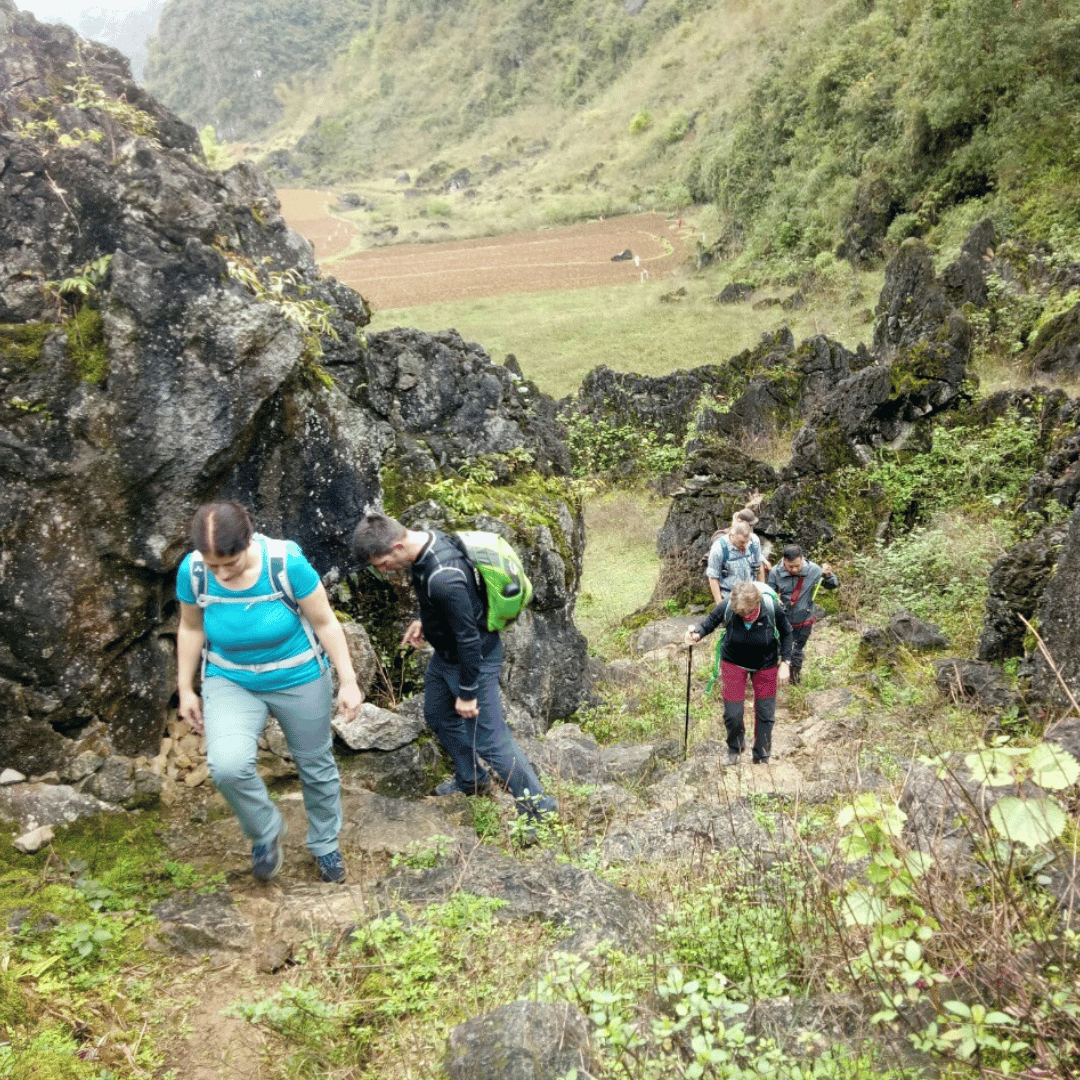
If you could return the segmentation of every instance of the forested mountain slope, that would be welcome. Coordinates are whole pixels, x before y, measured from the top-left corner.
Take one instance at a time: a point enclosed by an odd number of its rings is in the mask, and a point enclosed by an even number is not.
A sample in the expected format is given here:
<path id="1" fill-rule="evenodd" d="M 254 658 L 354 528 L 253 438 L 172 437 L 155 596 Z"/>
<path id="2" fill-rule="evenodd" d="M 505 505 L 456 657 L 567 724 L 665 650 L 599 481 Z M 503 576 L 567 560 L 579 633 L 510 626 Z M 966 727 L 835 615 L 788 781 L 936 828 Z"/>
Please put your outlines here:
<path id="1" fill-rule="evenodd" d="M 960 0 L 947 4 L 908 0 L 633 0 L 344 0 L 304 4 L 170 0 L 151 51 L 147 82 L 154 93 L 196 126 L 214 124 L 219 139 L 260 137 L 245 153 L 277 152 L 266 160 L 293 183 L 347 184 L 394 169 L 469 168 L 474 181 L 496 184 L 499 171 L 513 156 L 528 156 L 539 194 L 580 190 L 582 214 L 637 205 L 672 207 L 694 202 L 715 204 L 724 223 L 723 248 L 798 259 L 836 248 L 855 261 L 875 261 L 888 244 L 927 231 L 961 206 L 968 222 L 991 210 L 1003 225 L 1023 227 L 1039 237 L 1074 231 L 1080 218 L 1080 6 L 1072 0 Z"/>
<path id="2" fill-rule="evenodd" d="M 275 85 L 294 77 L 311 78 L 334 62 L 336 52 L 367 26 L 368 0 L 309 0 L 299 5 L 280 0 L 247 3 L 242 0 L 178 0 L 167 4 L 160 20 L 156 37 L 151 40 L 146 82 L 171 108 L 201 127 L 212 123 L 221 138 L 236 138 L 260 133 L 281 119 L 282 107 L 275 95 Z"/>

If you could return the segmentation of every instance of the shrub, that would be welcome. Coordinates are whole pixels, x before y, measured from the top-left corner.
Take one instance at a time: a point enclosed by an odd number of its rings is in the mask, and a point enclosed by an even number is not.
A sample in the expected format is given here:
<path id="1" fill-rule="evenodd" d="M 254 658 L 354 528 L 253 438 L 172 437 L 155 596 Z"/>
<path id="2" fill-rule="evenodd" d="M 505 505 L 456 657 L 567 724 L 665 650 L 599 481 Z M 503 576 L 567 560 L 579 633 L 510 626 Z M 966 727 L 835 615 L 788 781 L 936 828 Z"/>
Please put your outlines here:
<path id="1" fill-rule="evenodd" d="M 627 424 L 616 425 L 581 414 L 572 413 L 563 417 L 567 430 L 567 445 L 572 455 L 574 475 L 578 477 L 620 478 L 627 479 L 637 476 L 660 476 L 671 472 L 685 460 L 684 449 L 671 434 L 660 436 L 654 431 Z"/>
<path id="2" fill-rule="evenodd" d="M 841 487 L 876 485 L 884 492 L 893 519 L 924 522 L 937 512 L 963 507 L 990 512 L 1017 505 L 1025 492 L 1029 478 L 1037 466 L 1040 452 L 1038 426 L 1034 420 L 1013 414 L 999 419 L 987 428 L 962 426 L 934 428 L 932 445 L 927 451 L 906 455 L 892 451 L 879 451 L 875 461 L 865 469 L 850 467 L 840 471 L 837 479 Z"/>

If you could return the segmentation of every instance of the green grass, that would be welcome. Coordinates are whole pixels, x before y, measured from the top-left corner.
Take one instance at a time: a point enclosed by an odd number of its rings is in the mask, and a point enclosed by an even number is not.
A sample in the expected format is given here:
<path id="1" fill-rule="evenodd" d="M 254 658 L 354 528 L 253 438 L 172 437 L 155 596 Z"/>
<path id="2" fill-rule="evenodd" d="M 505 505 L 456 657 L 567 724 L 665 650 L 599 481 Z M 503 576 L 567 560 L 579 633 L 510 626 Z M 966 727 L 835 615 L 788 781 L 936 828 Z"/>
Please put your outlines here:
<path id="1" fill-rule="evenodd" d="M 0 851 L 0 996 L 0 1078 L 96 1078 L 158 1075 L 174 1032 L 160 1012 L 169 1004 L 175 970 L 155 952 L 147 951 L 146 940 L 157 924 L 150 905 L 180 888 L 212 886 L 190 866 L 168 860 L 158 835 L 159 819 L 153 815 L 109 814 L 86 819 L 60 831 L 51 845 L 31 856 L 18 855 L 10 844 Z"/>
<path id="2" fill-rule="evenodd" d="M 575 616 L 576 623 L 589 640 L 593 651 L 609 656 L 615 650 L 615 631 L 622 618 L 648 603 L 656 582 L 659 567 L 656 552 L 656 536 L 667 514 L 668 502 L 642 490 L 613 490 L 591 497 L 585 504 L 587 546 Z"/>
<path id="3" fill-rule="evenodd" d="M 871 326 L 865 321 L 866 297 L 875 295 L 881 275 L 860 275 L 855 302 L 851 288 L 841 296 L 819 293 L 805 310 L 780 313 L 775 307 L 756 311 L 748 304 L 718 305 L 713 298 L 730 278 L 721 266 L 704 275 L 680 275 L 665 280 L 581 290 L 512 295 L 375 312 L 370 329 L 376 331 L 403 325 L 430 332 L 454 328 L 467 340 L 480 343 L 498 363 L 509 353 L 516 356 L 527 378 L 556 398 L 574 394 L 587 373 L 602 364 L 618 371 L 655 376 L 712 363 L 720 363 L 758 343 L 762 335 L 786 323 L 797 341 L 823 333 L 851 348 L 871 337 Z M 688 295 L 670 303 L 660 297 L 685 287 Z M 787 290 L 762 290 L 762 295 L 784 295 Z"/>

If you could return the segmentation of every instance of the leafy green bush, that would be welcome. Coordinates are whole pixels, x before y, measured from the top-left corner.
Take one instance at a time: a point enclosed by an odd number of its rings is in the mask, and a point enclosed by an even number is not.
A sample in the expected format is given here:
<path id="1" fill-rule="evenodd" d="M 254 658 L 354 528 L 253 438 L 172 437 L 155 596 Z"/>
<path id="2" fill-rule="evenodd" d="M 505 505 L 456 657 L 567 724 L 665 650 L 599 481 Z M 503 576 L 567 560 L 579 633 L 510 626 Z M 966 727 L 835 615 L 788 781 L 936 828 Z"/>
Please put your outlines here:
<path id="1" fill-rule="evenodd" d="M 989 571 L 1001 551 L 1004 526 L 977 522 L 961 516 L 949 518 L 941 517 L 930 527 L 921 526 L 890 542 L 879 540 L 872 551 L 853 558 L 850 589 L 863 599 L 863 609 L 886 617 L 901 608 L 939 625 L 954 638 L 954 647 L 974 646 L 980 631 Z"/>
<path id="2" fill-rule="evenodd" d="M 1040 453 L 1038 424 L 1031 418 L 1013 415 L 998 419 L 988 427 L 938 425 L 933 432 L 933 444 L 928 450 L 913 455 L 881 450 L 867 469 L 849 468 L 840 471 L 837 478 L 839 486 L 875 484 L 884 492 L 890 512 L 898 519 L 926 521 L 935 513 L 963 506 L 988 511 L 1015 507 L 1021 499 L 1031 475 L 1038 465 Z"/>
<path id="3" fill-rule="evenodd" d="M 891 196 L 887 208 L 902 218 L 887 238 L 894 243 L 915 228 L 926 230 L 952 206 L 993 193 L 1020 208 L 1020 220 L 1042 238 L 1057 224 L 1077 228 L 1075 191 L 1080 179 L 1077 129 L 1080 101 L 1080 58 L 1075 45 L 1080 14 L 1059 5 L 998 0 L 966 0 L 950 4 L 868 3 L 847 0 L 813 21 L 754 85 L 746 107 L 709 135 L 688 167 L 688 186 L 697 201 L 713 201 L 729 220 L 750 224 L 749 247 L 759 255 L 798 248 L 805 256 L 836 245 L 853 207 L 854 181 L 874 174 Z M 1058 197 L 1033 197 L 1047 182 Z"/>
<path id="4" fill-rule="evenodd" d="M 660 137 L 661 145 L 673 145 L 683 140 L 692 128 L 692 120 L 685 112 L 679 112 L 672 116 Z"/>
<path id="5" fill-rule="evenodd" d="M 1080 1049 L 1080 1006 L 1073 991 L 1077 970 L 1076 937 L 1036 891 L 1015 889 L 1053 859 L 1050 845 L 1066 830 L 1067 812 L 1053 795 L 1076 784 L 1080 763 L 1057 746 L 1016 747 L 999 744 L 960 757 L 951 755 L 929 760 L 942 781 L 956 783 L 958 767 L 979 786 L 1012 788 L 1017 793 L 996 800 L 985 819 L 974 798 L 969 809 L 958 809 L 952 830 L 971 846 L 987 877 L 987 886 L 969 896 L 944 869 L 937 874 L 938 853 L 928 847 L 927 836 L 915 847 L 905 832 L 905 811 L 876 793 L 863 792 L 837 814 L 841 851 L 848 862 L 864 867 L 833 899 L 838 917 L 824 922 L 843 940 L 849 975 L 864 992 L 876 992 L 882 1005 L 871 1022 L 906 1035 L 917 1049 L 955 1068 L 967 1061 L 982 1075 L 1010 1076 L 1026 1071 L 1054 1076 Z"/>
<path id="6" fill-rule="evenodd" d="M 671 434 L 661 437 L 654 431 L 629 424 L 616 425 L 581 414 L 571 413 L 563 417 L 567 430 L 567 444 L 572 456 L 574 475 L 580 477 L 610 478 L 617 476 L 623 479 L 667 475 L 685 461 L 684 449 Z"/>

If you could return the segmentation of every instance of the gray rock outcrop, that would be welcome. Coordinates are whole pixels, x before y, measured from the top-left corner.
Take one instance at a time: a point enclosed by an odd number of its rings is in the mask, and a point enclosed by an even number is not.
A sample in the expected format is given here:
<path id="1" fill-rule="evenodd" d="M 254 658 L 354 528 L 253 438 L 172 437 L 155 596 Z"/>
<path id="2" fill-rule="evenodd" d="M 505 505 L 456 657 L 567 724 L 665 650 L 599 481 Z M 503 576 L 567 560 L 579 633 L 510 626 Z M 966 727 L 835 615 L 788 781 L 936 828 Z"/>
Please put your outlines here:
<path id="1" fill-rule="evenodd" d="M 1036 611 L 1037 623 L 1041 637 L 1048 645 L 1052 655 L 1050 660 L 1039 651 L 1035 655 L 1032 689 L 1037 697 L 1058 707 L 1068 708 L 1072 704 L 1061 684 L 1074 688 L 1080 685 L 1080 621 L 1077 617 L 1077 605 L 1080 601 L 1080 589 L 1073 569 L 1080 554 L 1080 510 L 1075 510 L 1071 516 L 1054 571 L 1047 583 Z"/>
<path id="2" fill-rule="evenodd" d="M 457 1026 L 450 1033 L 443 1067 L 450 1080 L 552 1080 L 572 1074 L 582 1080 L 587 1080 L 593 1074 L 589 1019 L 570 1004 L 517 1001 Z"/>
<path id="3" fill-rule="evenodd" d="M 482 457 L 500 483 L 530 458 L 546 476 L 567 471 L 552 400 L 457 335 L 393 331 L 363 339 L 368 310 L 363 298 L 317 271 L 309 243 L 287 229 L 268 181 L 247 164 L 216 173 L 203 162 L 197 134 L 135 86 L 119 53 L 79 41 L 66 27 L 44 27 L 0 0 L 0 607 L 0 761 L 32 776 L 62 765 L 78 735 L 94 721 L 104 721 L 116 753 L 155 755 L 174 687 L 175 569 L 187 547 L 186 526 L 196 505 L 214 497 L 236 497 L 252 507 L 261 531 L 295 539 L 330 588 L 348 576 L 347 536 L 365 508 L 422 499 L 431 483 Z M 573 506 L 552 507 L 545 529 L 514 540 L 537 544 L 531 559 L 545 589 L 515 687 L 539 725 L 576 707 L 581 679 L 547 677 L 546 664 L 571 672 L 585 648 L 570 617 L 584 537 Z"/>

